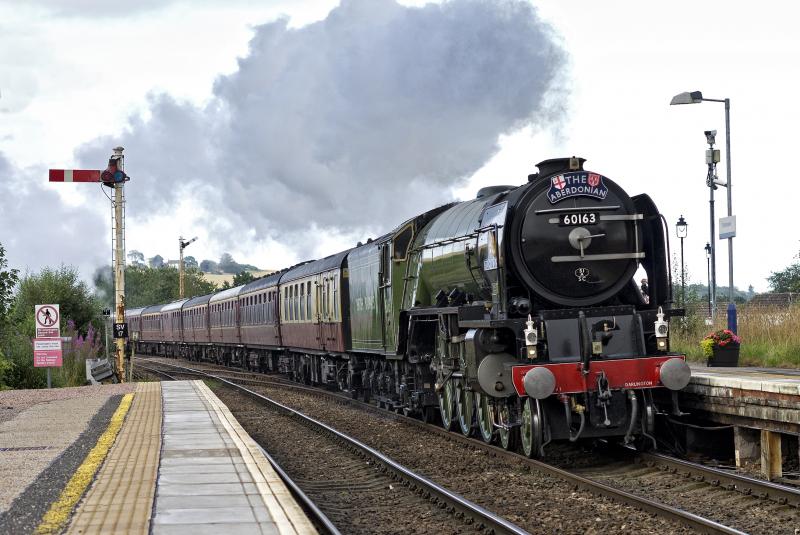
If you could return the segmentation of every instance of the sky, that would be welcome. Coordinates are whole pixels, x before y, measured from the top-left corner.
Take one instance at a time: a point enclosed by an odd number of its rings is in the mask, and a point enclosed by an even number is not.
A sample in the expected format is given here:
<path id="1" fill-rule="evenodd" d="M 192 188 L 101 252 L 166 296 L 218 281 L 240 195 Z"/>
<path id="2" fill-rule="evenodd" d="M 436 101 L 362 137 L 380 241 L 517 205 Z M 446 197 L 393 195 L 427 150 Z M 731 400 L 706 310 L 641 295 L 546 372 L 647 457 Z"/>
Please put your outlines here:
<path id="1" fill-rule="evenodd" d="M 230 252 L 237 261 L 273 269 L 339 251 L 392 228 L 406 218 L 452 199 L 469 199 L 485 184 L 522 184 L 540 160 L 574 154 L 588 159 L 586 167 L 614 179 L 631 194 L 648 193 L 669 222 L 673 254 L 680 249 L 673 225 L 682 214 L 690 225 L 684 251 L 689 280 L 705 283 L 709 219 L 703 130 L 717 129 L 720 148 L 724 149 L 724 107 L 718 102 L 669 107 L 673 94 L 700 89 L 707 98 L 731 98 L 732 199 L 738 227 L 734 245 L 734 283 L 743 289 L 768 290 L 766 277 L 796 260 L 798 242 L 791 156 L 799 113 L 791 98 L 800 92 L 799 39 L 793 25 L 795 7 L 780 3 L 681 2 L 672 3 L 502 0 L 401 1 L 387 0 L 143 1 L 120 7 L 96 0 L 33 0 L 23 3 L 0 0 L 0 238 L 12 266 L 30 271 L 61 263 L 76 265 L 86 277 L 110 259 L 110 205 L 98 184 L 47 184 L 47 168 L 102 168 L 115 145 L 126 147 L 127 249 L 176 259 L 178 236 L 200 238 L 185 251 L 200 260 Z M 717 284 L 727 286 L 727 242 L 718 241 Z M 717 216 L 726 215 L 725 188 L 717 189 Z M 719 179 L 726 176 L 724 150 Z"/>

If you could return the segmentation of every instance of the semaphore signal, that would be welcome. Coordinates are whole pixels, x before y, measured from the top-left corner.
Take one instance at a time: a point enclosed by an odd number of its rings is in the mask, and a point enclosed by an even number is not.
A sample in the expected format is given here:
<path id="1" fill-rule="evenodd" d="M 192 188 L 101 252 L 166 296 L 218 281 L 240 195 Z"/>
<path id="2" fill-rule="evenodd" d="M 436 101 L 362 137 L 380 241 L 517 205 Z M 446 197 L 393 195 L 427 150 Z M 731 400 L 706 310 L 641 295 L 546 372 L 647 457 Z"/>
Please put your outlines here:
<path id="1" fill-rule="evenodd" d="M 116 324 L 125 325 L 125 261 L 124 220 L 125 216 L 124 185 L 129 179 L 124 170 L 124 164 L 123 147 L 115 147 L 105 170 L 55 169 L 49 169 L 49 182 L 70 182 L 99 183 L 114 190 L 114 195 L 111 201 L 112 205 L 113 218 L 112 234 L 113 268 L 115 276 L 115 296 Z M 116 339 L 116 372 L 119 382 L 125 382 L 125 353 L 126 339 L 121 337 Z"/>

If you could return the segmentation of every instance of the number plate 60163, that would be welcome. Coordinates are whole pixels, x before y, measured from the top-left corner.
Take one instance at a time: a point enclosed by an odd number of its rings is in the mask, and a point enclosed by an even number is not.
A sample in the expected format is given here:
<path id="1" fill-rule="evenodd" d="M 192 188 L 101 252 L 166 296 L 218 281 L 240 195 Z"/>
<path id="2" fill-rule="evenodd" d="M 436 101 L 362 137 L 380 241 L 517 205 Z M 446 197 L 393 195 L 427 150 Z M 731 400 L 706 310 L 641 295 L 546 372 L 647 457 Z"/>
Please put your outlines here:
<path id="1" fill-rule="evenodd" d="M 559 216 L 559 226 L 569 226 L 592 225 L 599 223 L 599 214 L 595 212 L 582 212 L 580 213 L 567 213 Z"/>

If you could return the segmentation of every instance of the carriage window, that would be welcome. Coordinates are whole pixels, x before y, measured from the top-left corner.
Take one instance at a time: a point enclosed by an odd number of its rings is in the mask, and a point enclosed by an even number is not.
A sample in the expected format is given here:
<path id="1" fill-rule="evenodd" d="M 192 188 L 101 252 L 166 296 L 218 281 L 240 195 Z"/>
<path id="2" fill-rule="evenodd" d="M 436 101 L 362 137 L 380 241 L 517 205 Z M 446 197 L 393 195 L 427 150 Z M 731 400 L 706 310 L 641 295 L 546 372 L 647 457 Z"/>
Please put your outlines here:
<path id="1" fill-rule="evenodd" d="M 305 302 L 307 318 L 310 320 L 312 319 L 311 310 L 311 283 L 310 280 L 307 284 L 306 303 Z"/>
<path id="2" fill-rule="evenodd" d="M 337 293 L 337 277 L 332 277 L 333 295 L 333 307 L 332 314 L 335 319 L 339 320 L 339 303 Z"/>
<path id="3" fill-rule="evenodd" d="M 300 287 L 300 298 L 299 302 L 300 314 L 300 319 L 305 321 L 306 317 L 306 310 L 304 305 L 305 297 L 305 284 L 301 282 Z"/>

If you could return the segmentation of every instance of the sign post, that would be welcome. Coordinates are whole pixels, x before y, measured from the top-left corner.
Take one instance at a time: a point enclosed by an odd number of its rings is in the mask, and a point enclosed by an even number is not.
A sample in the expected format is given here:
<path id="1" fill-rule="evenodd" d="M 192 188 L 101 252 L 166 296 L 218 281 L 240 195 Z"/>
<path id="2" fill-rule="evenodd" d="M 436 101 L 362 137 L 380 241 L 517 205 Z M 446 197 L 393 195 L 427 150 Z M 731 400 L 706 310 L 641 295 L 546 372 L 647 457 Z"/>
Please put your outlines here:
<path id="1" fill-rule="evenodd" d="M 113 189 L 112 209 L 113 213 L 112 239 L 113 259 L 113 269 L 115 277 L 115 323 L 125 323 L 125 257 L 124 216 L 125 212 L 124 185 L 129 178 L 124 172 L 124 164 L 123 147 L 115 147 L 106 171 L 92 170 L 49 170 L 49 182 L 96 182 Z M 116 338 L 116 363 L 115 367 L 118 381 L 125 382 L 126 378 L 125 369 L 126 365 L 125 338 Z"/>
<path id="2" fill-rule="evenodd" d="M 62 341 L 60 337 L 60 313 L 58 304 L 41 304 L 35 306 L 35 317 L 36 337 L 33 342 L 34 348 L 34 367 L 45 367 L 47 372 L 47 387 L 51 389 L 51 367 L 62 367 Z"/>

